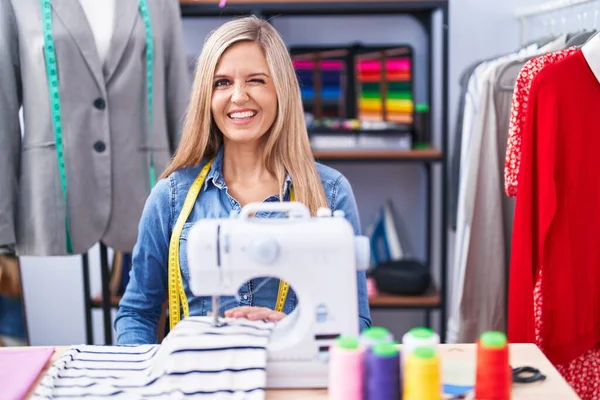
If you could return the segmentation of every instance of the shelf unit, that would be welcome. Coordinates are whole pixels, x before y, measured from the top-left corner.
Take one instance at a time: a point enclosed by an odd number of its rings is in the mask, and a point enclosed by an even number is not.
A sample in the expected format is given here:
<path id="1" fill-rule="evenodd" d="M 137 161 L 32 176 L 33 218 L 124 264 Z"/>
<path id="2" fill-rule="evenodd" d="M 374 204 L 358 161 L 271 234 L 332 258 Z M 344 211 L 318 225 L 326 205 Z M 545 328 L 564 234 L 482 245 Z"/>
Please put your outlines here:
<path id="1" fill-rule="evenodd" d="M 428 36 L 429 63 L 427 72 L 429 85 L 428 100 L 433 103 L 434 94 L 441 96 L 441 108 L 438 112 L 441 116 L 441 149 L 391 150 L 320 150 L 314 152 L 316 160 L 324 163 L 355 162 L 417 163 L 423 166 L 426 173 L 427 186 L 426 201 L 426 224 L 427 228 L 426 263 L 431 268 L 432 253 L 433 225 L 433 189 L 432 166 L 441 165 L 441 198 L 439 242 L 439 264 L 440 278 L 439 286 L 432 286 L 423 296 L 400 296 L 382 293 L 378 296 L 370 299 L 371 309 L 418 310 L 425 311 L 425 325 L 431 326 L 431 312 L 435 310 L 439 311 L 439 325 L 441 341 L 445 341 L 447 313 L 446 297 L 447 291 L 447 237 L 445 225 L 447 209 L 446 200 L 447 187 L 448 111 L 448 70 L 449 66 L 448 47 L 448 0 L 378 0 L 374 1 L 356 0 L 343 1 L 331 0 L 298 0 L 294 1 L 276 0 L 228 0 L 225 8 L 219 8 L 217 0 L 180 0 L 181 18 L 235 16 L 253 14 L 262 18 L 271 19 L 281 16 L 331 16 L 354 15 L 411 15 L 421 23 Z M 110 319 L 111 308 L 118 307 L 118 298 L 107 296 L 91 299 L 88 288 L 86 292 L 86 323 L 88 331 L 88 342 L 91 342 L 91 308 L 102 308 L 104 315 L 105 327 L 105 340 L 108 344 L 112 342 Z M 442 12 L 442 49 L 441 62 L 442 84 L 436 87 L 442 93 L 434 93 L 433 76 L 433 12 Z M 430 127 L 437 111 L 432 103 L 430 115 Z M 108 272 L 103 268 L 102 274 L 108 282 Z M 103 293 L 108 293 L 107 289 L 103 287 Z"/>
<path id="2" fill-rule="evenodd" d="M 237 16 L 251 14 L 270 19 L 280 16 L 296 16 L 387 15 L 411 15 L 421 23 L 428 35 L 429 51 L 428 79 L 429 85 L 429 102 L 434 99 L 433 76 L 433 14 L 437 11 L 442 12 L 442 55 L 441 59 L 442 83 L 439 87 L 441 98 L 441 148 L 405 151 L 391 150 L 318 150 L 314 153 L 317 160 L 325 163 L 352 162 L 420 163 L 426 172 L 427 185 L 426 204 L 427 243 L 426 248 L 427 257 L 426 262 L 431 267 L 433 226 L 432 167 L 437 164 L 441 165 L 441 228 L 439 234 L 439 260 L 440 278 L 439 287 L 432 287 L 424 296 L 399 296 L 383 294 L 370 300 L 371 309 L 423 309 L 426 315 L 426 324 L 430 326 L 430 311 L 440 310 L 440 336 L 444 341 L 447 316 L 446 294 L 447 284 L 447 242 L 446 231 L 443 227 L 446 219 L 447 168 L 448 74 L 448 0 L 380 0 L 376 1 L 352 0 L 348 1 L 314 0 L 291 1 L 277 0 L 228 0 L 225 8 L 220 8 L 216 0 L 181 0 L 180 4 L 183 18 L 218 16 Z M 430 114 L 433 119 L 436 111 L 432 105 Z M 434 126 L 431 120 L 429 126 Z"/>

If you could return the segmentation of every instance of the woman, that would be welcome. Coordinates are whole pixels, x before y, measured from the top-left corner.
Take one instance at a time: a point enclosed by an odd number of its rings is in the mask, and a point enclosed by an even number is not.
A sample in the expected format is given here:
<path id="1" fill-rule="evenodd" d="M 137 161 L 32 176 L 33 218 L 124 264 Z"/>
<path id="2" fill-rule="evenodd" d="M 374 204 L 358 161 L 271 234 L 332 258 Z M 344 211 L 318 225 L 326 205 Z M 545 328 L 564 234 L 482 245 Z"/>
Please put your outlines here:
<path id="1" fill-rule="evenodd" d="M 202 170 L 207 171 L 198 196 L 182 230 L 179 246 L 181 276 L 190 315 L 205 315 L 212 312 L 211 298 L 193 296 L 189 290 L 189 274 L 186 257 L 186 238 L 192 223 L 203 218 L 225 218 L 250 202 L 271 202 L 294 200 L 304 203 L 314 215 L 319 207 L 342 210 L 358 235 L 360 231 L 359 216 L 353 192 L 347 179 L 337 171 L 314 161 L 306 129 L 298 82 L 285 43 L 270 24 L 254 16 L 227 22 L 208 37 L 198 61 L 189 108 L 180 145 L 171 163 L 148 198 L 139 226 L 139 237 L 133 253 L 133 265 L 128 286 L 121 301 L 115 324 L 119 344 L 147 344 L 157 342 L 157 323 L 166 297 L 169 247 L 172 232 L 193 182 Z M 288 291 L 282 311 L 274 311 L 280 283 L 278 279 L 266 278 L 249 281 L 239 289 L 239 298 L 222 298 L 219 312 L 231 317 L 278 321 L 295 308 L 297 299 L 293 290 Z M 365 272 L 357 272 L 360 330 L 370 325 Z"/>

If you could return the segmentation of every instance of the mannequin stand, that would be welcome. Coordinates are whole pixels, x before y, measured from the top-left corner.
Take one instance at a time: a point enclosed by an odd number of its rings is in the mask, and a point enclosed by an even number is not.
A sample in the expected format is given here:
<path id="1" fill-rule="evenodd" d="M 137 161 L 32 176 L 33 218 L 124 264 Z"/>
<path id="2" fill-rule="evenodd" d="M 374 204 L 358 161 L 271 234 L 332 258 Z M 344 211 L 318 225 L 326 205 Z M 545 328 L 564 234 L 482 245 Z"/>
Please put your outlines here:
<path id="1" fill-rule="evenodd" d="M 112 298 L 109 288 L 110 282 L 110 274 L 108 262 L 108 251 L 106 246 L 101 241 L 100 246 L 101 290 L 102 295 L 100 302 L 93 302 L 91 297 L 89 267 L 89 257 L 87 252 L 82 255 L 83 278 L 86 334 L 86 338 L 87 344 L 94 344 L 92 316 L 92 309 L 100 307 L 103 311 L 104 331 L 104 339 L 106 345 L 112 345 L 112 318 L 111 311 L 112 307 L 118 307 L 118 300 Z"/>

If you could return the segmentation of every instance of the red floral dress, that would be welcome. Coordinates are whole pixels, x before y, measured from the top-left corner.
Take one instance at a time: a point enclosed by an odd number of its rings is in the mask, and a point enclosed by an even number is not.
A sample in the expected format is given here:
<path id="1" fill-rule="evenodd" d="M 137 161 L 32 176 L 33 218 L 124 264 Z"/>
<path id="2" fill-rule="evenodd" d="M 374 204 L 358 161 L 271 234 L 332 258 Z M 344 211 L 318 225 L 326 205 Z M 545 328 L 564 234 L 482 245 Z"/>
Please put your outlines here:
<path id="1" fill-rule="evenodd" d="M 579 51 L 578 47 L 573 47 L 534 58 L 527 62 L 518 75 L 513 96 L 505 162 L 505 191 L 508 196 L 517 197 L 518 178 L 521 156 L 521 137 L 525 124 L 528 96 L 531 84 L 538 72 L 548 65 L 561 60 Z M 557 369 L 583 400 L 600 400 L 600 348 L 596 346 L 567 364 L 555 365 Z M 542 268 L 539 268 L 534 289 L 535 337 L 537 346 L 544 351 L 544 339 L 542 335 Z"/>
<path id="2" fill-rule="evenodd" d="M 521 70 L 517 78 L 513 95 L 505 161 L 505 191 L 508 196 L 512 197 L 516 197 L 517 192 L 518 178 L 521 156 L 521 140 L 522 134 L 525 124 L 528 96 L 531 84 L 538 72 L 548 65 L 561 60 L 579 51 L 578 47 L 569 47 L 571 48 L 550 53 L 537 57 L 533 58 L 526 63 Z"/>
<path id="3" fill-rule="evenodd" d="M 578 357 L 567 364 L 563 364 L 555 365 L 555 367 L 576 392 L 579 397 L 584 400 L 596 400 L 600 399 L 600 348 L 597 346 Z M 536 339 L 536 344 L 543 352 L 544 348 L 544 340 L 541 334 L 542 330 L 542 268 L 540 268 L 537 277 L 534 290 L 535 335 Z"/>

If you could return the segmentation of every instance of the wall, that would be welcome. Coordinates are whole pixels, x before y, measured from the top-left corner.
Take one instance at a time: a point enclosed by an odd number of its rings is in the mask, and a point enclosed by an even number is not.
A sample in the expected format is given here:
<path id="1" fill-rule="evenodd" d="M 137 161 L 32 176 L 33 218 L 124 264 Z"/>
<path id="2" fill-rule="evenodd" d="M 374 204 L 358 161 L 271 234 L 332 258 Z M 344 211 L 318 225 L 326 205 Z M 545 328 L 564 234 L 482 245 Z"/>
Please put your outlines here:
<path id="1" fill-rule="evenodd" d="M 23 257 L 22 262 L 30 337 L 33 345 L 53 345 L 85 342 L 81 256 L 47 258 Z M 458 96 L 457 80 L 461 70 L 474 60 L 513 50 L 518 44 L 518 25 L 512 14 L 515 6 L 525 4 L 525 0 L 451 0 L 450 15 L 450 113 L 452 126 L 456 109 L 455 100 Z M 427 84 L 425 70 L 428 57 L 425 32 L 417 22 L 408 17 L 329 17 L 326 24 L 319 17 L 279 17 L 274 23 L 288 44 L 326 43 L 331 44 L 360 40 L 366 43 L 409 43 L 414 47 L 416 58 L 416 101 L 427 101 Z M 333 165 L 344 173 L 353 184 L 360 210 L 363 227 L 370 223 L 385 198 L 393 198 L 395 208 L 411 233 L 411 243 L 418 255 L 423 257 L 425 252 L 425 188 L 424 176 L 419 164 L 358 164 L 340 163 Z M 423 323 L 422 312 L 378 312 L 373 313 L 373 323 L 389 326 L 397 337 L 409 328 Z M 223 21 L 215 19 L 185 19 L 184 24 L 186 50 L 190 55 L 197 54 L 207 33 Z M 92 295 L 100 292 L 99 250 L 95 246 L 90 253 L 92 284 Z M 94 335 L 96 343 L 103 343 L 102 316 L 99 310 L 94 312 Z M 436 192 L 435 209 L 440 210 L 440 194 Z M 438 144 L 441 122 L 438 115 L 436 126 Z M 438 88 L 440 72 L 438 68 L 434 84 Z M 438 214 L 434 235 L 441 228 Z M 451 245 L 447 257 L 451 261 L 452 249 Z M 374 176 L 381 177 L 382 181 L 374 180 Z"/>

